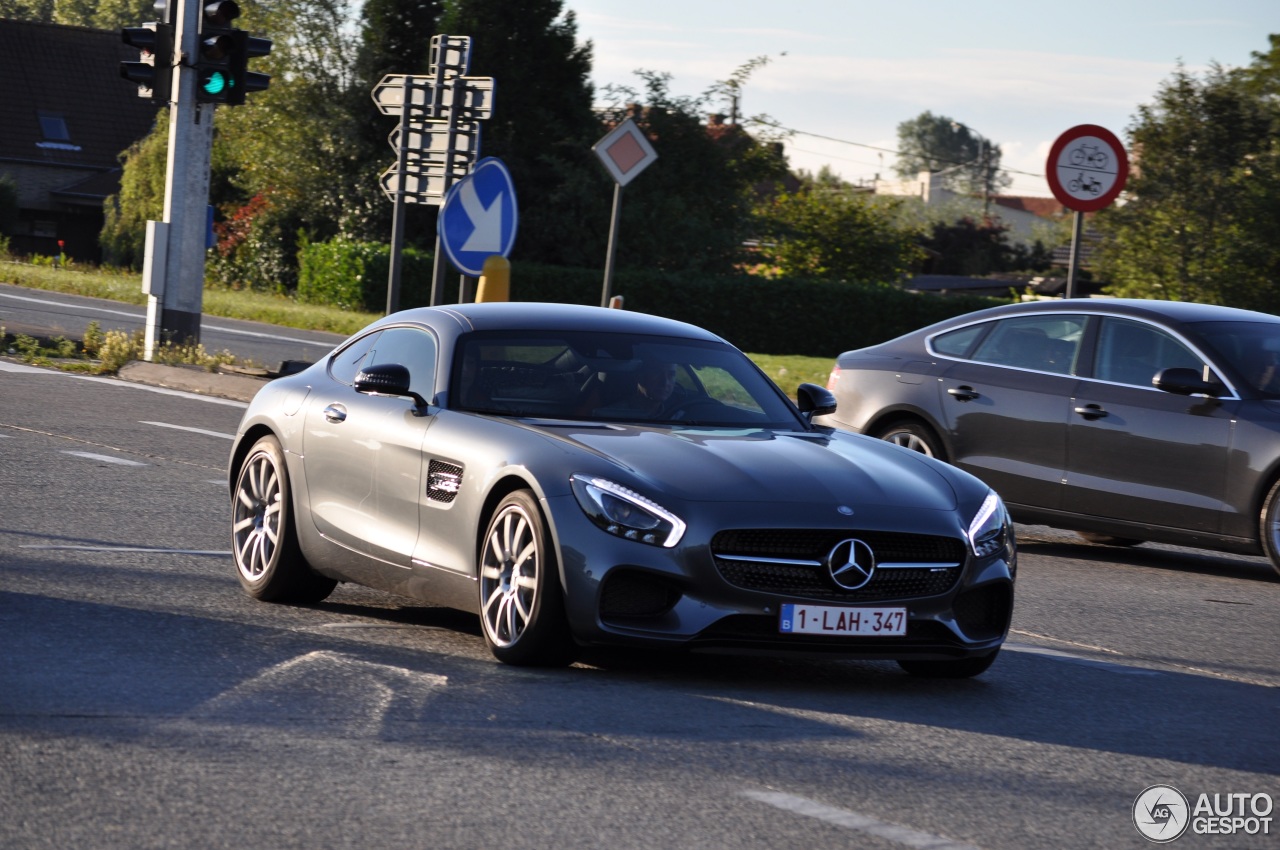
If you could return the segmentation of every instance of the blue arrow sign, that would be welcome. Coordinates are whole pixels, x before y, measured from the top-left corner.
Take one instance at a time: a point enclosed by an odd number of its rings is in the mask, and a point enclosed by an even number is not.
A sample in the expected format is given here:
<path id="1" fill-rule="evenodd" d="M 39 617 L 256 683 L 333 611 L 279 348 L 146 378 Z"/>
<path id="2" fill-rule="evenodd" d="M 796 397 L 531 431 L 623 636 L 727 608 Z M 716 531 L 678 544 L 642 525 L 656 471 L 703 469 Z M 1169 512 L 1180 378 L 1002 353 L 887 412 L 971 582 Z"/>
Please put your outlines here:
<path id="1" fill-rule="evenodd" d="M 518 221 L 516 196 L 511 176 L 503 163 L 495 157 L 480 159 L 471 173 L 450 187 L 438 218 L 438 232 L 445 254 L 456 268 L 467 275 L 481 276 L 485 259 L 493 255 L 508 256 L 515 240 Z"/>

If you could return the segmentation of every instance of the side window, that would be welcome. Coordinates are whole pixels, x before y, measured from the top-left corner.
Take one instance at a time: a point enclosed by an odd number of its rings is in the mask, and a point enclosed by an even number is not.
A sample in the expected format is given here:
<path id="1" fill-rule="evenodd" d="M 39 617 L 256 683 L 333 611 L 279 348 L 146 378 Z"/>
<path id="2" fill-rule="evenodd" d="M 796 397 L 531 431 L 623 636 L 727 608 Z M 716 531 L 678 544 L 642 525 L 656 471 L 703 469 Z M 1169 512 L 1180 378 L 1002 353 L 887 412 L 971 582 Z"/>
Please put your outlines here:
<path id="1" fill-rule="evenodd" d="M 1083 334 L 1084 316 L 1029 316 L 999 320 L 974 353 L 972 359 L 983 362 L 1051 373 L 1072 375 Z"/>
<path id="2" fill-rule="evenodd" d="M 939 354 L 962 358 L 966 356 L 975 342 L 989 327 L 989 323 L 983 323 L 943 333 L 931 339 L 932 348 Z"/>
<path id="3" fill-rule="evenodd" d="M 398 327 L 385 330 L 380 334 L 366 365 L 398 364 L 406 367 L 410 373 L 410 389 L 429 400 L 433 398 L 436 360 L 436 345 L 433 337 L 423 330 L 407 327 Z"/>
<path id="4" fill-rule="evenodd" d="M 353 384 L 356 376 L 365 364 L 366 357 L 380 334 L 376 332 L 367 335 L 356 341 L 334 355 L 329 364 L 329 373 L 332 378 L 349 386 Z"/>
<path id="5" fill-rule="evenodd" d="M 1204 365 L 1202 361 L 1174 337 L 1161 329 L 1139 322 L 1108 317 L 1104 319 L 1099 333 L 1093 377 L 1103 380 L 1139 386 L 1151 386 L 1154 375 L 1163 368 L 1182 367 L 1200 370 Z"/>

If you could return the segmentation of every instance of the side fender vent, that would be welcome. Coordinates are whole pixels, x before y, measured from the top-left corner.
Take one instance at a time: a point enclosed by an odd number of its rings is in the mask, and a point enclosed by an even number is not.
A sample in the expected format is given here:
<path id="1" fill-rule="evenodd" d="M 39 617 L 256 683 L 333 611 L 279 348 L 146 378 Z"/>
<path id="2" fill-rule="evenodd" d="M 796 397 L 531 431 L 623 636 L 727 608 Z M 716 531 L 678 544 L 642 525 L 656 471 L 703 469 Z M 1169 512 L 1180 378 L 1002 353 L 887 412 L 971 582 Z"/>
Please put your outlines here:
<path id="1" fill-rule="evenodd" d="M 461 486 L 463 470 L 461 466 L 438 460 L 431 460 L 429 464 L 426 491 L 427 498 L 432 501 L 447 504 L 453 502 L 457 496 Z"/>

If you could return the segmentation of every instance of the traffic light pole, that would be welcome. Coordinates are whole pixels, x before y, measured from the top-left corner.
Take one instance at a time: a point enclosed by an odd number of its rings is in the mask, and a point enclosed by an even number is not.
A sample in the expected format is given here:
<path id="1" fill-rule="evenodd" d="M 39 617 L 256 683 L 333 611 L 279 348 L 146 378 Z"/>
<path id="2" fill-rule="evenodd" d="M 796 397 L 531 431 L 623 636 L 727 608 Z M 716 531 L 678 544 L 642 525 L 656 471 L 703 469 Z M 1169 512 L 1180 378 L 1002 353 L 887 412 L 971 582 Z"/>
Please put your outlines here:
<path id="1" fill-rule="evenodd" d="M 196 72 L 187 61 L 174 69 L 164 207 L 164 220 L 169 226 L 162 229 L 167 235 L 163 281 L 160 292 L 148 295 L 145 359 L 152 360 L 156 346 L 166 342 L 179 344 L 198 343 L 200 339 L 214 106 L 195 102 Z M 197 56 L 202 0 L 182 0 L 172 8 L 172 19 L 175 26 L 175 43 L 186 57 Z"/>

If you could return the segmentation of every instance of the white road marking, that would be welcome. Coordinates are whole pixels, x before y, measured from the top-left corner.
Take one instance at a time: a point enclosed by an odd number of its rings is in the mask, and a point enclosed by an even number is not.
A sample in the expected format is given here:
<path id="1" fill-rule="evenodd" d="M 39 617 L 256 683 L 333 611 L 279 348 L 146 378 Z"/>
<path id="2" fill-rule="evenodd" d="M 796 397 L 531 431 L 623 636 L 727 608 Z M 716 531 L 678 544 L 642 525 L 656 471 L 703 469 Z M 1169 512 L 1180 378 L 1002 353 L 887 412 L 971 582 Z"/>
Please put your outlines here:
<path id="1" fill-rule="evenodd" d="M 1047 648 L 1006 642 L 1003 646 L 1005 650 L 1039 656 L 1055 660 L 1103 669 L 1110 672 L 1128 675 L 1151 676 L 1161 676 L 1161 671 L 1135 667 L 1108 661 L 1103 661 Z"/>
<path id="2" fill-rule="evenodd" d="M 23 374 L 34 374 L 103 383 L 111 386 L 143 390 L 171 396 L 236 407 L 243 409 L 248 408 L 248 403 L 239 401 L 126 381 L 118 379 L 84 375 L 54 369 L 34 367 L 0 360 L 0 372 L 9 372 Z"/>
<path id="3" fill-rule="evenodd" d="M 829 806 L 803 797 L 779 792 L 743 791 L 742 795 L 786 811 L 810 817 L 921 850 L 980 850 L 974 845 L 968 844 L 853 812 Z"/>
<path id="4" fill-rule="evenodd" d="M 153 421 L 140 421 L 140 424 L 145 424 L 165 428 L 190 432 L 215 437 L 223 438 L 229 440 L 234 440 L 234 435 L 216 431 L 193 427 Z"/>
<path id="5" fill-rule="evenodd" d="M 65 544 L 26 544 L 18 547 L 22 549 L 41 550 L 64 550 L 94 552 L 156 553 L 165 554 L 228 557 L 232 555 L 231 550 L 196 550 L 146 547 L 73 545 Z"/>
<path id="6" fill-rule="evenodd" d="M 0 298 L 4 298 L 47 306 L 88 310 L 101 313 L 125 317 L 142 322 L 146 321 L 146 312 L 132 312 L 112 309 L 74 302 L 63 302 L 4 293 L 0 293 Z M 329 342 L 287 337 L 272 333 L 256 332 L 206 324 L 201 325 L 204 329 L 257 338 L 284 341 L 329 348 L 334 346 Z"/>
<path id="7" fill-rule="evenodd" d="M 101 454 L 70 450 L 63 450 L 63 453 L 87 459 L 127 466 L 135 466 L 139 467 L 148 465 L 142 462 Z"/>

